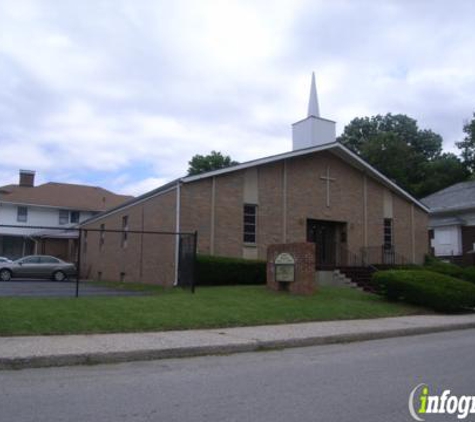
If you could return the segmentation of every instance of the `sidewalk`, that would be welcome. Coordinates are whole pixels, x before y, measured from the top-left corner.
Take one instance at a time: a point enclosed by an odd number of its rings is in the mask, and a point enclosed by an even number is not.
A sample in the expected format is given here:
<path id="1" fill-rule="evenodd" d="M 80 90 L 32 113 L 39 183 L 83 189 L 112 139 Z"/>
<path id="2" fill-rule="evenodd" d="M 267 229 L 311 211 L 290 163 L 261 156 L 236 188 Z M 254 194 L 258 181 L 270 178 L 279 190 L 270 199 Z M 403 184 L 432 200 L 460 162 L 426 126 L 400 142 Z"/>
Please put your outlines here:
<path id="1" fill-rule="evenodd" d="M 157 359 L 268 350 L 283 348 L 359 341 L 463 329 L 475 328 L 475 315 L 448 316 L 428 315 L 377 319 L 303 323 L 296 324 L 183 331 L 174 331 L 150 333 L 77 335 L 59 336 L 16 337 L 0 337 L 0 369 L 12 369 L 123 362 L 128 361 Z"/>

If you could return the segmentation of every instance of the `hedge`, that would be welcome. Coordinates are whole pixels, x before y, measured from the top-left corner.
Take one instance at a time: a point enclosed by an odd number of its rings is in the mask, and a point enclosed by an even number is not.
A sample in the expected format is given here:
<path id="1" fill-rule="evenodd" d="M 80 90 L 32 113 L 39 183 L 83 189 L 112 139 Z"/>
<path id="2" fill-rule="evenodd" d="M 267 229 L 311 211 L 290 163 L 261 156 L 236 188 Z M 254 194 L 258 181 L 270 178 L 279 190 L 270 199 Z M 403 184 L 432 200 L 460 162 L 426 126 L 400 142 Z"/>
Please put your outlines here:
<path id="1" fill-rule="evenodd" d="M 473 283 L 475 283 L 475 268 L 474 266 L 470 266 L 463 269 L 463 271 L 462 278 L 467 281 Z"/>
<path id="2" fill-rule="evenodd" d="M 430 271 L 456 278 L 463 278 L 464 269 L 454 264 L 440 262 L 424 266 L 424 270 Z"/>
<path id="3" fill-rule="evenodd" d="M 204 286 L 229 285 L 253 285 L 266 283 L 266 261 L 210 256 L 198 255 L 197 260 L 197 286 Z"/>
<path id="4" fill-rule="evenodd" d="M 409 303 L 429 308 L 442 312 L 452 312 L 475 311 L 475 287 L 473 284 L 441 274 L 425 270 L 390 270 L 377 272 L 373 274 L 372 283 L 378 293 L 385 296 L 390 300 L 400 300 Z"/>
<path id="5" fill-rule="evenodd" d="M 475 266 L 470 266 L 463 268 L 457 265 L 450 263 L 444 262 L 434 257 L 427 256 L 425 265 L 423 268 L 427 270 L 447 275 L 473 283 L 475 283 Z"/>

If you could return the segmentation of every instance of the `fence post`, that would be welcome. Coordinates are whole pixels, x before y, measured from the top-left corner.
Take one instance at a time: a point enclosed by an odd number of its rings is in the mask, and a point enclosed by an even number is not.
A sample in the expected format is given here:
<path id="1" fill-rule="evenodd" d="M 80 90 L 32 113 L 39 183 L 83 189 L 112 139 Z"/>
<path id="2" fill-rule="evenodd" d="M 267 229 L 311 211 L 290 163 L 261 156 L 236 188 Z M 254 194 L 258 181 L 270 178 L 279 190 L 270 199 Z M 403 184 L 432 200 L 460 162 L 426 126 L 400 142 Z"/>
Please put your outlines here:
<path id="1" fill-rule="evenodd" d="M 82 236 L 82 230 L 83 229 L 79 228 L 78 247 L 77 266 L 76 287 L 75 297 L 78 298 L 79 296 L 79 285 L 81 266 L 81 256 Z"/>
<path id="2" fill-rule="evenodd" d="M 192 293 L 195 293 L 196 275 L 196 270 L 197 250 L 197 243 L 198 233 L 196 230 L 193 235 L 193 250 L 192 271 L 192 282 L 191 289 Z"/>

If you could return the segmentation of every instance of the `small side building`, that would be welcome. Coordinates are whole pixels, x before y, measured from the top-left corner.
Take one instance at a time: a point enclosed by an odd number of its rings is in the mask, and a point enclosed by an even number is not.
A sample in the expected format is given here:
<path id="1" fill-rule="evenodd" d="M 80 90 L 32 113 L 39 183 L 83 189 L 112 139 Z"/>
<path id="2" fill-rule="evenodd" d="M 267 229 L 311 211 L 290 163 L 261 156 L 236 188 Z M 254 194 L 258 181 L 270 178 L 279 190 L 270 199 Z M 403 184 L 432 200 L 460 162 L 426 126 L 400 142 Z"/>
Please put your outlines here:
<path id="1" fill-rule="evenodd" d="M 154 283 L 169 286 L 176 284 L 179 278 L 178 261 L 180 245 L 177 236 L 141 235 L 128 236 L 125 243 L 123 233 L 111 233 L 106 230 L 185 232 L 198 231 L 198 253 L 203 254 L 254 259 L 266 259 L 267 246 L 279 243 L 314 242 L 317 246 L 317 266 L 331 268 L 359 263 L 422 263 L 428 250 L 427 233 L 428 209 L 422 204 L 351 151 L 335 140 L 335 122 L 320 117 L 314 82 L 312 82 L 308 116 L 293 125 L 293 149 L 289 152 L 244 163 L 231 167 L 194 176 L 183 177 L 93 218 L 80 225 L 84 232 L 82 263 L 82 273 L 90 278 Z"/>
<path id="2" fill-rule="evenodd" d="M 439 258 L 447 260 L 460 265 L 475 265 L 475 180 L 458 183 L 426 197 L 420 200 L 430 209 L 429 220 L 429 232 L 430 244 L 433 255 Z"/>

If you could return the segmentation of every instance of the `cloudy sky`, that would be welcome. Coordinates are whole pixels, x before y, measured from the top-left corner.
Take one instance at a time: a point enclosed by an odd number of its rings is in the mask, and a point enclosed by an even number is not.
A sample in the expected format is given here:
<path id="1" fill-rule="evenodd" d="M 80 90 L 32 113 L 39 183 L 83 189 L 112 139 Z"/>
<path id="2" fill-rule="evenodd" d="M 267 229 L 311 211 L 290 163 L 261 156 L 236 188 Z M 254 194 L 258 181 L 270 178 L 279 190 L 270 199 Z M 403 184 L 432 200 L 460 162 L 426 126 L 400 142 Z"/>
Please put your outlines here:
<path id="1" fill-rule="evenodd" d="M 419 126 L 442 134 L 446 151 L 455 151 L 453 143 L 463 138 L 462 127 L 475 110 L 475 2 L 468 0 L 453 1 L 259 0 L 0 0 L 0 185 L 17 182 L 19 168 L 37 171 L 37 182 L 54 181 L 99 185 L 114 191 L 137 195 L 186 173 L 191 156 L 217 150 L 244 161 L 291 150 L 291 123 L 305 117 L 312 70 L 316 73 L 321 115 L 337 121 L 338 134 L 353 118 L 388 113 L 404 113 L 418 120 Z"/>

